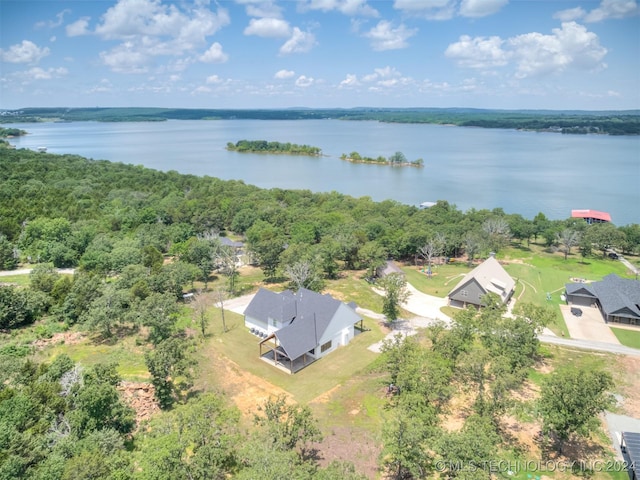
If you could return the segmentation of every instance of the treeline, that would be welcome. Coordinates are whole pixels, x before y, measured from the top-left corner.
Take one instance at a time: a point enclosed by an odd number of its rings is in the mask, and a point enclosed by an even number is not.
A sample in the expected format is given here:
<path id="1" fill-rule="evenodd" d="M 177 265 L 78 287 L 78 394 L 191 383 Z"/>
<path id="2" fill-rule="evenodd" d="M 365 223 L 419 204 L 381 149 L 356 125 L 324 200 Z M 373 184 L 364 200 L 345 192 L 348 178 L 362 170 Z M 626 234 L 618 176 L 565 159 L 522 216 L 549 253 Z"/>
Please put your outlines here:
<path id="1" fill-rule="evenodd" d="M 275 141 L 255 140 L 241 140 L 234 143 L 228 141 L 226 148 L 227 150 L 245 153 L 262 153 L 285 154 L 313 156 L 321 156 L 321 148 L 308 145 L 303 145 L 293 144 L 289 142 L 283 143 Z"/>
<path id="2" fill-rule="evenodd" d="M 87 271 L 106 272 L 119 271 L 128 264 L 140 264 L 151 247 L 162 255 L 175 255 L 188 247 L 188 242 L 211 233 L 222 236 L 232 233 L 246 238 L 248 251 L 269 277 L 282 274 L 288 266 L 303 260 L 311 261 L 322 279 L 335 277 L 340 269 L 372 268 L 388 258 L 413 259 L 421 248 L 432 239 L 441 237 L 442 254 L 448 256 L 483 256 L 511 242 L 543 241 L 549 248 L 562 248 L 565 230 L 578 233 L 570 243 L 586 255 L 609 247 L 624 253 L 640 253 L 640 224 L 617 227 L 612 224 L 587 225 L 582 219 L 550 220 L 542 212 L 530 220 L 518 214 L 506 214 L 502 209 L 461 211 L 444 200 L 425 210 L 390 200 L 375 202 L 369 197 L 355 198 L 335 192 L 315 193 L 305 190 L 260 189 L 242 182 L 153 170 L 139 166 L 90 160 L 74 155 L 58 155 L 0 148 L 0 268 L 11 268 L 19 262 L 52 263 L 58 267 L 80 267 Z"/>
<path id="3" fill-rule="evenodd" d="M 446 108 L 442 109 L 428 108 L 389 109 L 379 108 L 335 109 L 293 109 L 259 110 L 134 108 L 28 108 L 0 116 L 0 123 L 48 121 L 161 121 L 171 119 L 191 120 L 240 119 L 284 120 L 326 119 L 363 120 L 398 123 L 422 123 L 490 128 L 513 129 L 567 133 L 593 133 L 615 135 L 640 135 L 640 114 L 637 110 L 623 111 L 564 111 L 532 110 L 518 111 Z"/>
<path id="4" fill-rule="evenodd" d="M 354 151 L 347 155 L 343 153 L 340 158 L 344 160 L 356 163 L 370 163 L 391 165 L 398 166 L 423 166 L 424 162 L 421 158 L 415 160 L 409 161 L 402 152 L 397 152 L 388 157 L 380 156 L 373 158 L 374 157 L 361 156 L 358 152 Z"/>

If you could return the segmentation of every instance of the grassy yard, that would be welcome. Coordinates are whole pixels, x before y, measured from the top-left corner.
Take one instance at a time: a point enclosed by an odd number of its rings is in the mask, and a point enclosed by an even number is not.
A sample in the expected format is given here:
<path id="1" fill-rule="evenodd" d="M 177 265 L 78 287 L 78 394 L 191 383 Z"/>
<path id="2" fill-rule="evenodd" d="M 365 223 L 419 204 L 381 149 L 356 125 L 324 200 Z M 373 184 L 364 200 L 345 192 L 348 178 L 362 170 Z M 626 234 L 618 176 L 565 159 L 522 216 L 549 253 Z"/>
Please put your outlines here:
<path id="1" fill-rule="evenodd" d="M 363 370 L 378 356 L 366 348 L 384 337 L 383 333 L 375 321 L 365 318 L 364 326 L 370 330 L 357 335 L 348 346 L 339 348 L 326 357 L 308 366 L 294 375 L 286 373 L 259 359 L 259 340 L 244 327 L 244 318 L 240 315 L 226 311 L 225 316 L 228 328 L 226 333 L 222 333 L 220 312 L 217 308 L 212 317 L 212 322 L 208 332 L 212 333 L 201 348 L 211 349 L 229 359 L 243 369 L 288 392 L 299 402 L 306 403 L 340 384 L 345 382 L 355 374 Z M 207 371 L 208 366 L 201 363 L 201 374 L 207 377 L 215 377 L 216 372 Z"/>
<path id="2" fill-rule="evenodd" d="M 611 326 L 611 330 L 615 335 L 620 342 L 622 344 L 629 347 L 640 349 L 640 330 L 634 330 L 612 327 Z"/>

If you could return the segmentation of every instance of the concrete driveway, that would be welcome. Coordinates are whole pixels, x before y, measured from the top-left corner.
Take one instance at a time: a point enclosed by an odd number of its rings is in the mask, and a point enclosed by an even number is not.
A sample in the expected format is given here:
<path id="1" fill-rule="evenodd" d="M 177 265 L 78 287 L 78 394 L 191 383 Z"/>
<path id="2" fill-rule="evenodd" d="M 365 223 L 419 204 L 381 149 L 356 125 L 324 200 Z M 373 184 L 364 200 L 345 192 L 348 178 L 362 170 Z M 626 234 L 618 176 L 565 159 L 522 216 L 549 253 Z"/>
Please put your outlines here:
<path id="1" fill-rule="evenodd" d="M 582 311 L 582 316 L 578 317 L 574 316 L 570 310 L 572 306 L 568 305 L 559 305 L 569 331 L 571 338 L 609 343 L 619 345 L 620 343 L 609 327 L 605 322 L 599 309 L 594 307 L 579 307 Z"/>

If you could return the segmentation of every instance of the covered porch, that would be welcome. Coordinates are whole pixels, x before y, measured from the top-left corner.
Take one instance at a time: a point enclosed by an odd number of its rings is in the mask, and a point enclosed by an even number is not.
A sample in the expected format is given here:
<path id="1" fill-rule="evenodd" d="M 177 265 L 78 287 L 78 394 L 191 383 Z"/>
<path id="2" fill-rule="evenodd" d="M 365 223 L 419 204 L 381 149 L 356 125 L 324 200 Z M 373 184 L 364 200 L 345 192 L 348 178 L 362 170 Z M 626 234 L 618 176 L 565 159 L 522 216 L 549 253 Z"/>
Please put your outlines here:
<path id="1" fill-rule="evenodd" d="M 259 342 L 259 355 L 262 360 L 278 368 L 287 373 L 292 374 L 296 373 L 317 360 L 317 359 L 307 352 L 293 359 L 291 359 L 281 346 L 277 345 L 277 339 L 274 333 Z"/>

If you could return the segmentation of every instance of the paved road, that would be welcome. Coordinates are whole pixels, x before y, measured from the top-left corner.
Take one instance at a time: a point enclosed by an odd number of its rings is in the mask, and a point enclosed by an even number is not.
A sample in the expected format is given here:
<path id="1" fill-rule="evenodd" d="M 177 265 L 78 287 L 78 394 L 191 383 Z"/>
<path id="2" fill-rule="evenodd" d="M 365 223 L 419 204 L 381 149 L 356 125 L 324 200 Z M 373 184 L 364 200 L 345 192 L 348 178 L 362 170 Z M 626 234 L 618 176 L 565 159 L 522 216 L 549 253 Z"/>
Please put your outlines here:
<path id="1" fill-rule="evenodd" d="M 0 277 L 12 276 L 17 275 L 25 275 L 31 273 L 32 268 L 27 268 L 23 269 L 20 269 L 4 271 L 0 271 Z M 76 271 L 71 268 L 62 268 L 60 269 L 56 269 L 58 273 L 65 274 L 72 274 Z"/>
<path id="2" fill-rule="evenodd" d="M 541 342 L 575 348 L 602 352 L 640 357 L 640 350 L 625 346 L 587 340 L 573 339 L 569 339 L 561 337 L 546 335 L 538 335 Z"/>

